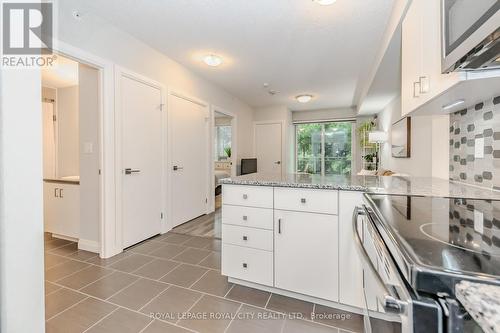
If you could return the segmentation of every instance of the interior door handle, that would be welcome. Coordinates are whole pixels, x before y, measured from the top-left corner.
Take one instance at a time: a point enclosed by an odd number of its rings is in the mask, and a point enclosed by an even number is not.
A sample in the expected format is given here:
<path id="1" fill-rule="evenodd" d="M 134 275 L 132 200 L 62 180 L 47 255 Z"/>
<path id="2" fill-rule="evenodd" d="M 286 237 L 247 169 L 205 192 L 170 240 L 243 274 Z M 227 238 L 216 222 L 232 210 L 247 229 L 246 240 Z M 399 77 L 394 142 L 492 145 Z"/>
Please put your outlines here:
<path id="1" fill-rule="evenodd" d="M 59 197 L 62 198 L 63 198 L 63 189 L 59 189 Z"/>
<path id="2" fill-rule="evenodd" d="M 173 168 L 174 171 L 176 171 L 184 169 L 183 167 L 180 167 L 176 165 L 174 165 Z"/>
<path id="3" fill-rule="evenodd" d="M 58 197 L 58 188 L 55 188 L 54 191 L 54 197 Z"/>
<path id="4" fill-rule="evenodd" d="M 278 161 L 274 162 L 275 164 L 280 165 L 281 163 L 281 161 Z"/>
<path id="5" fill-rule="evenodd" d="M 140 173 L 141 171 L 137 169 L 126 168 L 125 170 L 125 174 L 128 175 L 132 174 L 133 173 Z"/>

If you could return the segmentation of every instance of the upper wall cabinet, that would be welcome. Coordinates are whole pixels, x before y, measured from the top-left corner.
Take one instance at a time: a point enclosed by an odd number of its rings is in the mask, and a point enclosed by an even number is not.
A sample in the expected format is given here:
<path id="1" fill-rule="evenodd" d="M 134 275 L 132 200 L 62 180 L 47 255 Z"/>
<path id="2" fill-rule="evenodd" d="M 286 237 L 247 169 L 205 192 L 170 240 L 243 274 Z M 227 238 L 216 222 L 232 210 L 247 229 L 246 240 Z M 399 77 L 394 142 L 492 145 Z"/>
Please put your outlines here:
<path id="1" fill-rule="evenodd" d="M 488 91 L 492 84 L 498 83 L 500 71 L 495 70 L 468 72 L 454 72 L 447 74 L 441 74 L 441 0 L 413 0 L 402 23 L 402 45 L 401 49 L 402 65 L 401 95 L 403 116 L 414 111 L 420 114 L 433 114 L 442 113 L 442 107 L 459 99 L 464 99 L 468 105 L 481 101 L 481 98 L 488 98 L 495 91 Z M 467 105 L 459 105 L 458 109 L 463 108 Z M 450 109 L 446 112 L 453 112 L 457 109 Z"/>

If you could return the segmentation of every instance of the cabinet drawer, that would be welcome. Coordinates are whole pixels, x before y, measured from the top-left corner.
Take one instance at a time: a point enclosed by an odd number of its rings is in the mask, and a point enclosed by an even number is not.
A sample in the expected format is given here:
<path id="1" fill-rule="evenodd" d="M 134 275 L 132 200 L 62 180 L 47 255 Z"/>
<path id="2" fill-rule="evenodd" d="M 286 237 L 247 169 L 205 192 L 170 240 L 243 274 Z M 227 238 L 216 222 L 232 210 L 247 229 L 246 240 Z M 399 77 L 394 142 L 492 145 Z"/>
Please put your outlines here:
<path id="1" fill-rule="evenodd" d="M 260 229 L 237 226 L 229 225 L 222 225 L 222 239 L 223 243 L 236 245 L 258 249 L 269 251 L 273 251 L 273 231 Z"/>
<path id="2" fill-rule="evenodd" d="M 227 224 L 244 226 L 258 228 L 272 230 L 273 228 L 273 210 L 265 208 L 259 208 L 239 206 L 223 205 L 222 210 L 222 223 Z"/>
<path id="3" fill-rule="evenodd" d="M 275 188 L 274 193 L 274 201 L 275 209 L 298 211 L 329 214 L 337 214 L 338 200 L 338 191 L 334 190 L 299 189 L 283 188 Z"/>
<path id="4" fill-rule="evenodd" d="M 269 286 L 273 286 L 273 254 L 271 252 L 232 245 L 226 244 L 222 244 L 222 267 L 221 271 L 223 275 L 256 283 Z"/>
<path id="5" fill-rule="evenodd" d="M 273 208 L 273 187 L 253 186 L 229 185 L 223 185 L 223 195 L 222 199 L 224 204 L 267 208 Z"/>

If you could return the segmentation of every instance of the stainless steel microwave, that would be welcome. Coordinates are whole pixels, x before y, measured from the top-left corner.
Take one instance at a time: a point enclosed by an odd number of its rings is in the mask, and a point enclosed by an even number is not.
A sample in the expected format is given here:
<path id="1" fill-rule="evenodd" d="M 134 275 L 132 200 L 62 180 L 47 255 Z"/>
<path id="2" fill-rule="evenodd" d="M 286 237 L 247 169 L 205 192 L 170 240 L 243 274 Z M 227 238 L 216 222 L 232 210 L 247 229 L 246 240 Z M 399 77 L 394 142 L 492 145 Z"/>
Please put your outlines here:
<path id="1" fill-rule="evenodd" d="M 442 18 L 442 73 L 464 70 L 478 70 L 496 68 L 500 68 L 500 0 L 441 0 Z"/>

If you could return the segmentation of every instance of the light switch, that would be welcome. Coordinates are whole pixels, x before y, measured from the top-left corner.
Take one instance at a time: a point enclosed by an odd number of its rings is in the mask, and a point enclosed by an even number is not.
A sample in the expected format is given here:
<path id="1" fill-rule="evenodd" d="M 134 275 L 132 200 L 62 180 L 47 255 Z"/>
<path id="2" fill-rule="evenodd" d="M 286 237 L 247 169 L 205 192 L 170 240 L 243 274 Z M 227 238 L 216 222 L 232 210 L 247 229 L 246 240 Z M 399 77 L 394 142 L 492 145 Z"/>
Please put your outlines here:
<path id="1" fill-rule="evenodd" d="M 93 152 L 93 143 L 91 142 L 85 142 L 84 145 L 84 149 L 83 149 L 85 154 L 92 154 Z"/>
<path id="2" fill-rule="evenodd" d="M 479 211 L 475 209 L 474 212 L 474 230 L 478 233 L 483 234 L 484 215 L 483 212 Z"/>
<path id="3" fill-rule="evenodd" d="M 484 138 L 476 138 L 475 141 L 475 158 L 484 158 Z"/>

